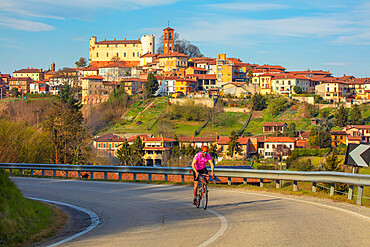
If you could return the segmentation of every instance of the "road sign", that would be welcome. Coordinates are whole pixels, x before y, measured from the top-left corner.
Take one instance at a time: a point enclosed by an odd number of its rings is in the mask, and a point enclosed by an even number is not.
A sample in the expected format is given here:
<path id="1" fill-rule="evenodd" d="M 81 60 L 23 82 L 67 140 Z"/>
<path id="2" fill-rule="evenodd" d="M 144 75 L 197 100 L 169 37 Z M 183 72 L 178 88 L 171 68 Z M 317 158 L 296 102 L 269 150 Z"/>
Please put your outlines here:
<path id="1" fill-rule="evenodd" d="M 344 164 L 352 166 L 363 167 L 369 167 L 370 157 L 370 145 L 360 144 L 349 144 L 347 148 L 347 151 Z"/>

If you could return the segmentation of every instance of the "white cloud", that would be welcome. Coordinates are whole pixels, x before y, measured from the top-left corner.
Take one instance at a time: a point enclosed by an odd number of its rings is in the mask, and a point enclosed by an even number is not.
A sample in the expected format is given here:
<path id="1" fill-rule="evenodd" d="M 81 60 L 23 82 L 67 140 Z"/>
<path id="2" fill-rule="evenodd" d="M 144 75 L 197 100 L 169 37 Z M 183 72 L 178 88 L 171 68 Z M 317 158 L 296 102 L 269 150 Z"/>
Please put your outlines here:
<path id="1" fill-rule="evenodd" d="M 212 8 L 224 10 L 243 11 L 262 11 L 273 10 L 286 9 L 291 8 L 287 5 L 270 3 L 250 3 L 236 2 L 232 3 L 209 4 L 205 6 Z"/>
<path id="2" fill-rule="evenodd" d="M 39 22 L 18 19 L 14 18 L 2 17 L 0 19 L 0 25 L 8 27 L 15 29 L 29 31 L 35 32 L 44 31 L 49 31 L 54 29 L 54 27 L 50 25 Z"/>

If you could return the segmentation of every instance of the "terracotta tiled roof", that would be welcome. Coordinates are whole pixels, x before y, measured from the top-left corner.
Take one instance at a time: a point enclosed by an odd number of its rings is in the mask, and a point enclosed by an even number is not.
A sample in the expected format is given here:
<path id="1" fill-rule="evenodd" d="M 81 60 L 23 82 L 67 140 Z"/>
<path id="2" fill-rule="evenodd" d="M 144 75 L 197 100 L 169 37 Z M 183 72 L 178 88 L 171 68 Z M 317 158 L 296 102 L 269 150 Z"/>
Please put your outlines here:
<path id="1" fill-rule="evenodd" d="M 217 144 L 222 145 L 226 145 L 229 141 L 231 139 L 227 136 L 219 136 L 218 141 L 217 139 Z"/>
<path id="2" fill-rule="evenodd" d="M 212 143 L 217 141 L 217 138 L 215 137 L 179 137 L 179 141 L 183 142 L 194 143 L 196 142 L 201 143 Z"/>
<path id="3" fill-rule="evenodd" d="M 163 142 L 161 141 L 168 142 L 175 142 L 176 140 L 170 138 L 164 137 L 151 137 L 153 138 L 148 138 L 144 140 L 147 142 Z"/>
<path id="4" fill-rule="evenodd" d="M 267 137 L 264 142 L 266 143 L 267 142 L 273 142 L 282 143 L 286 142 L 290 143 L 291 142 L 295 142 L 295 139 L 290 137 Z"/>
<path id="5" fill-rule="evenodd" d="M 208 71 L 206 69 L 198 67 L 189 67 L 188 70 L 190 68 L 196 71 Z"/>
<path id="6" fill-rule="evenodd" d="M 303 139 L 304 138 L 308 139 L 310 135 L 310 131 L 304 131 L 300 133 L 300 135 Z"/>
<path id="7" fill-rule="evenodd" d="M 333 135 L 346 135 L 348 134 L 344 131 L 330 131 L 330 134 Z"/>
<path id="8" fill-rule="evenodd" d="M 41 73 L 42 71 L 42 69 L 38 69 L 30 68 L 32 69 L 27 68 L 29 69 L 22 69 L 14 71 L 13 73 Z"/>
<path id="9" fill-rule="evenodd" d="M 80 70 L 84 71 L 95 71 L 99 70 L 99 68 L 94 66 L 88 66 L 90 67 L 86 67 Z"/>
<path id="10" fill-rule="evenodd" d="M 216 74 L 188 74 L 185 76 L 190 77 L 197 77 L 199 79 L 206 79 L 210 80 L 215 79 L 217 78 Z"/>
<path id="11" fill-rule="evenodd" d="M 129 142 L 135 142 L 135 141 L 137 138 L 137 136 L 133 136 L 129 138 L 126 140 Z M 138 135 L 141 140 L 145 140 L 146 139 L 150 137 L 147 135 Z"/>
<path id="12" fill-rule="evenodd" d="M 296 146 L 299 148 L 308 148 L 308 140 L 297 140 L 296 142 Z"/>
<path id="13" fill-rule="evenodd" d="M 153 54 L 151 53 L 147 53 L 143 55 L 139 58 L 150 57 L 156 57 L 161 54 L 159 53 Z"/>
<path id="14" fill-rule="evenodd" d="M 290 73 L 283 73 L 275 75 L 275 80 L 280 79 L 297 79 L 310 80 L 309 78 L 303 75 L 297 75 Z"/>
<path id="15" fill-rule="evenodd" d="M 97 142 L 125 142 L 126 140 L 126 138 L 120 137 L 116 135 L 109 133 L 110 134 L 106 134 L 102 136 L 92 139 Z"/>
<path id="16" fill-rule="evenodd" d="M 249 143 L 249 137 L 240 137 L 238 140 L 238 141 L 241 145 L 245 145 Z"/>
<path id="17" fill-rule="evenodd" d="M 29 80 L 33 80 L 29 77 L 13 77 L 8 79 L 10 80 L 8 81 L 20 81 Z"/>
<path id="18" fill-rule="evenodd" d="M 264 122 L 263 125 L 263 127 L 274 126 L 282 126 L 286 125 L 286 122 Z"/>
<path id="19" fill-rule="evenodd" d="M 359 136 L 352 136 L 348 135 L 347 137 L 348 141 L 360 141 L 363 139 Z"/>
<path id="20" fill-rule="evenodd" d="M 96 42 L 96 44 L 124 44 L 141 44 L 141 41 L 139 40 L 106 40 L 102 41 Z"/>
<path id="21" fill-rule="evenodd" d="M 88 76 L 81 78 L 84 79 L 98 79 L 102 80 L 105 79 L 101 76 L 97 76 L 91 75 L 92 76 Z"/>
<path id="22" fill-rule="evenodd" d="M 179 78 L 176 76 L 155 76 L 157 80 L 175 80 Z"/>
<path id="23" fill-rule="evenodd" d="M 353 128 L 362 129 L 370 129 L 370 125 L 347 125 L 346 127 L 345 125 L 345 130 L 348 130 Z"/>

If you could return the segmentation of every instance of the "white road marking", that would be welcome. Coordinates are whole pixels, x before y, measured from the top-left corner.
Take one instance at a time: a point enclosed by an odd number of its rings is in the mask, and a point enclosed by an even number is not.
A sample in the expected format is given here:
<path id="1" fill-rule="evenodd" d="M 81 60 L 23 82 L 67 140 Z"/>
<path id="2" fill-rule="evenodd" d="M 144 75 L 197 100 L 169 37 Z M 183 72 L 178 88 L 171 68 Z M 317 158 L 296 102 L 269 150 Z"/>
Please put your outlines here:
<path id="1" fill-rule="evenodd" d="M 295 199 L 293 198 L 283 197 L 272 195 L 267 195 L 253 192 L 235 191 L 230 190 L 229 192 L 237 193 L 254 195 L 266 197 L 275 198 L 293 201 L 309 204 L 322 207 L 333 209 L 347 213 L 352 214 L 356 216 L 370 220 L 370 217 L 345 209 L 338 207 L 328 205 L 315 202 L 308 201 L 304 200 Z M 222 191 L 224 190 L 220 190 L 214 189 L 218 191 Z"/>
<path id="2" fill-rule="evenodd" d="M 209 239 L 200 245 L 198 245 L 204 247 L 212 243 L 224 233 L 228 227 L 228 223 L 225 217 L 216 211 L 207 209 L 205 212 L 209 212 L 217 216 L 221 223 L 220 229 Z M 134 195 L 139 197 L 157 200 L 162 201 L 168 201 L 180 204 L 190 205 L 187 203 L 170 199 L 159 198 L 150 196 L 139 196 L 135 193 L 123 192 L 119 192 L 115 191 L 114 193 L 128 195 L 126 194 Z M 57 188 L 62 188 L 79 190 L 88 191 L 94 192 L 107 193 L 107 191 L 96 190 L 90 189 L 74 188 L 62 186 L 48 186 L 48 188 L 52 187 Z M 67 239 L 57 243 L 57 245 L 50 245 L 52 246 L 56 246 L 63 243 L 67 242 L 79 236 L 84 234 L 94 228 L 96 225 L 94 227 L 83 233 L 79 235 L 77 234 Z M 73 182 L 80 182 L 84 183 L 86 181 L 70 180 L 58 180 L 56 181 Z M 92 181 L 87 181 L 89 182 L 100 183 L 104 183 L 113 184 L 109 182 Z M 172 187 L 167 185 L 156 185 L 154 186 L 168 187 Z M 96 215 L 96 214 L 86 209 L 81 208 L 81 209 L 86 210 Z M 20 178 L 23 179 L 35 179 L 33 178 Z M 55 179 L 44 179 L 49 180 L 55 181 Z M 58 204 L 57 202 L 48 201 L 50 202 Z M 79 208 L 79 207 L 72 205 L 69 206 L 75 207 Z M 32 184 L 34 186 L 42 186 L 38 185 Z M 134 185 L 131 183 L 125 183 L 127 184 Z M 39 200 L 34 198 L 29 198 L 32 199 Z M 68 205 L 70 204 L 66 204 L 66 206 Z M 99 224 L 100 222 L 99 217 Z M 143 184 L 138 184 L 141 185 Z M 48 200 L 43 200 L 46 201 Z M 59 204 L 62 205 L 64 204 Z"/>
<path id="3" fill-rule="evenodd" d="M 51 247 L 52 247 L 60 245 L 70 241 L 76 238 L 85 234 L 93 229 L 98 225 L 100 224 L 100 220 L 98 216 L 93 212 L 87 209 L 70 204 L 54 201 L 43 199 L 30 197 L 26 197 L 33 200 L 43 201 L 41 202 L 51 203 L 55 204 L 69 207 L 83 212 L 89 215 L 91 220 L 91 223 L 89 227 L 88 227 L 84 230 L 72 236 L 58 242 L 51 245 L 48 246 Z"/>

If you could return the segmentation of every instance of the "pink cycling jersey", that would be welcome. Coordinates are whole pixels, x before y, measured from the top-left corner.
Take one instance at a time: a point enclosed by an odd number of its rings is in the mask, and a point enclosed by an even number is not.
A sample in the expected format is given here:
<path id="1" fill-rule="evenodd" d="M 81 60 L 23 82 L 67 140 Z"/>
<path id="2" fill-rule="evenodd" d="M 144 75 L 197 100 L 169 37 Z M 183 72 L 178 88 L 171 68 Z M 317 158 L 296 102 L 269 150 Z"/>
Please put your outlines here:
<path id="1" fill-rule="evenodd" d="M 194 165 L 196 170 L 200 170 L 205 168 L 208 161 L 212 159 L 211 158 L 210 154 L 207 153 L 204 158 L 202 155 L 202 152 L 200 152 L 196 154 L 194 158 L 196 161 L 196 163 Z"/>

